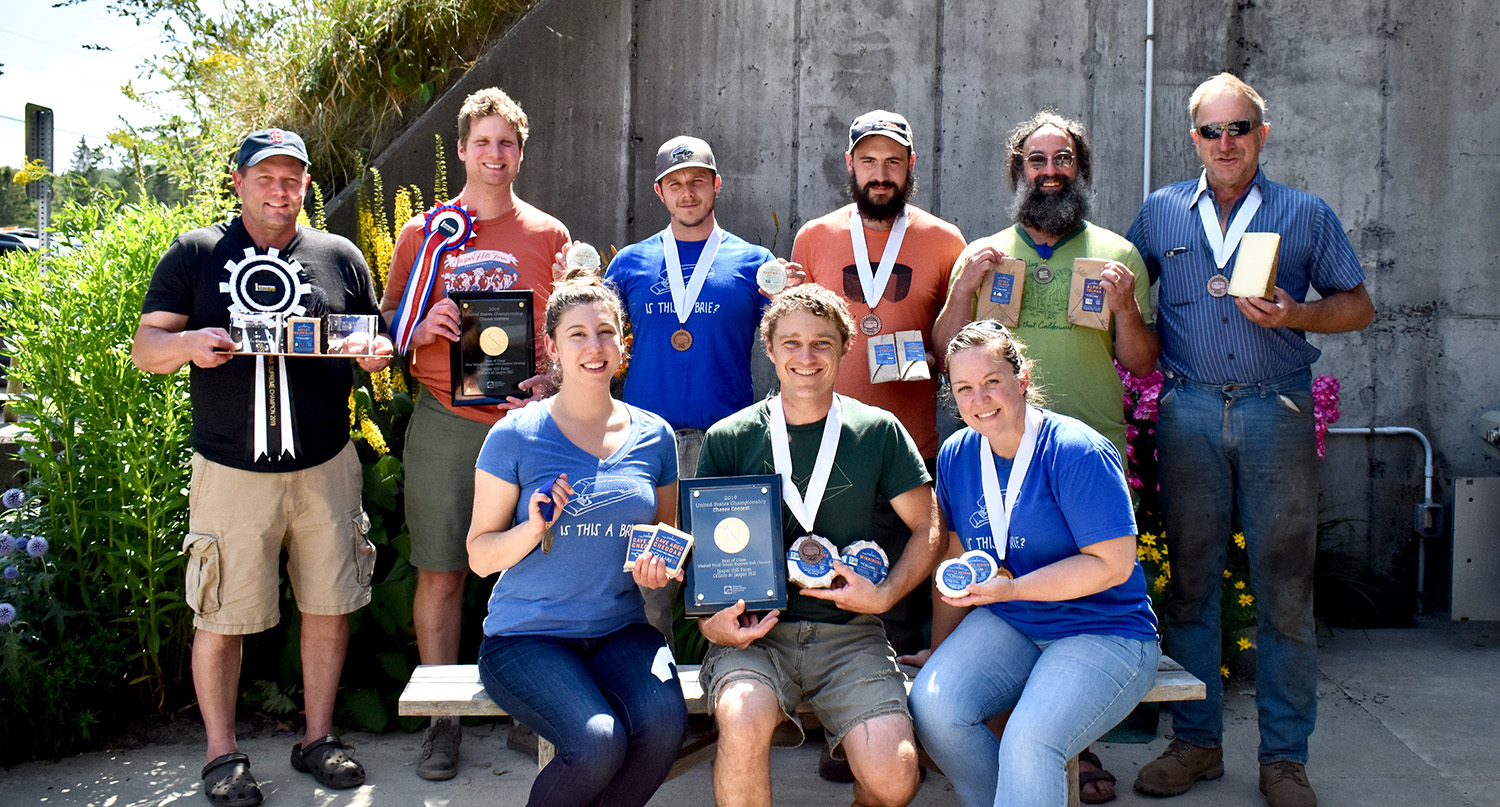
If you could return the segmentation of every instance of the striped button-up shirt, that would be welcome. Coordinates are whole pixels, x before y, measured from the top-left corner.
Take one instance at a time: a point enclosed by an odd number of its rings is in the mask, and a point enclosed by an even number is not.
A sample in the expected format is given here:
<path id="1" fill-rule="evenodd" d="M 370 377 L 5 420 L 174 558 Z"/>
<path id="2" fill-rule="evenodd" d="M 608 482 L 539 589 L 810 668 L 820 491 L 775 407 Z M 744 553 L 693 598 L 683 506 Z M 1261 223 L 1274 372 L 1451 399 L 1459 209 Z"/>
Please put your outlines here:
<path id="1" fill-rule="evenodd" d="M 1258 383 L 1311 365 L 1321 354 L 1298 329 L 1260 327 L 1240 314 L 1232 296 L 1214 297 L 1208 291 L 1209 279 L 1219 272 L 1196 205 L 1201 196 L 1212 204 L 1212 193 L 1203 177 L 1162 187 L 1147 198 L 1127 235 L 1145 259 L 1152 280 L 1160 282 L 1157 323 L 1164 367 L 1194 380 L 1210 384 Z M 1338 218 L 1323 199 L 1270 181 L 1258 170 L 1252 184 L 1260 189 L 1261 203 L 1246 232 L 1278 232 L 1281 237 L 1275 284 L 1302 303 L 1310 286 L 1324 296 L 1353 289 L 1365 281 L 1364 273 Z M 1227 276 L 1235 263 L 1233 254 L 1223 270 Z M 1235 213 L 1249 196 L 1248 191 L 1236 204 Z"/>

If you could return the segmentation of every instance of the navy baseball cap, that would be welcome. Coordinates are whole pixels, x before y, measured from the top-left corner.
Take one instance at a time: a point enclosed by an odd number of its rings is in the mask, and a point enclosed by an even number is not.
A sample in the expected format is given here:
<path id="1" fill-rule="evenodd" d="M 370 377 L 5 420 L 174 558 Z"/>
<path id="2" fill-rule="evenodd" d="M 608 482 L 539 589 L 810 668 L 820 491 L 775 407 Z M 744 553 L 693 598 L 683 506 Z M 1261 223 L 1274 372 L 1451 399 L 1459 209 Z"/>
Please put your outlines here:
<path id="1" fill-rule="evenodd" d="M 708 143 L 702 139 L 686 136 L 678 136 L 667 141 L 659 148 L 655 162 L 656 176 L 654 181 L 658 182 L 669 173 L 683 168 L 694 167 L 705 168 L 717 174 L 714 155 Z"/>
<path id="2" fill-rule="evenodd" d="M 874 110 L 857 117 L 851 125 L 849 135 L 849 152 L 853 150 L 856 144 L 865 137 L 873 135 L 885 136 L 914 151 L 912 129 L 906 118 L 899 114 L 884 110 Z"/>
<path id="3" fill-rule="evenodd" d="M 275 128 L 255 131 L 247 136 L 241 145 L 236 158 L 237 169 L 242 171 L 246 168 L 255 165 L 269 157 L 280 155 L 291 156 L 310 166 L 310 162 L 303 139 L 294 132 Z"/>

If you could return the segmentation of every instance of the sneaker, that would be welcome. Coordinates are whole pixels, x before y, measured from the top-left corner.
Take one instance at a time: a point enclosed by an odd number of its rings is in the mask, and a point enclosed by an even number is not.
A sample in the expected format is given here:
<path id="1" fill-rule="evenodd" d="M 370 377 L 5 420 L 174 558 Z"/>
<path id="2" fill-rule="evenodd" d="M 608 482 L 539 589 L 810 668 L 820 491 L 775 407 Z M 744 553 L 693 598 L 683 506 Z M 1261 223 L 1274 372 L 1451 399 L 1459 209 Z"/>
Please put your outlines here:
<path id="1" fill-rule="evenodd" d="M 447 780 L 456 776 L 461 736 L 461 728 L 455 721 L 439 720 L 428 727 L 425 731 L 416 768 L 419 776 L 427 780 Z"/>
<path id="2" fill-rule="evenodd" d="M 1307 777 L 1304 765 L 1289 761 L 1278 761 L 1260 766 L 1259 789 L 1265 795 L 1268 807 L 1316 807 L 1317 799 Z"/>
<path id="3" fill-rule="evenodd" d="M 1221 747 L 1207 748 L 1193 745 L 1180 739 L 1174 739 L 1159 757 L 1141 769 L 1134 783 L 1135 789 L 1146 794 L 1161 796 L 1174 796 L 1187 792 L 1197 781 L 1218 779 L 1224 775 Z"/>

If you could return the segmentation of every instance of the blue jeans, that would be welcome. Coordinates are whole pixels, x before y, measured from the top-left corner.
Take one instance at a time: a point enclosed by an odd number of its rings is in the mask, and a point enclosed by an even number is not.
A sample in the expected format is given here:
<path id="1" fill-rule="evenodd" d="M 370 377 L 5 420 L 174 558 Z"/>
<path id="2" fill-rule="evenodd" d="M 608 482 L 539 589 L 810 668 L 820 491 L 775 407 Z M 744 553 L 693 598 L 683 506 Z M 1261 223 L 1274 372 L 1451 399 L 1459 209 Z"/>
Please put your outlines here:
<path id="1" fill-rule="evenodd" d="M 488 694 L 502 708 L 557 747 L 557 756 L 537 775 L 530 793 L 529 805 L 645 805 L 668 774 L 686 735 L 687 715 L 676 667 L 660 633 L 645 623 L 629 625 L 603 638 L 567 639 L 542 636 L 486 637 L 480 650 L 479 671 Z"/>
<path id="2" fill-rule="evenodd" d="M 1258 617 L 1256 695 L 1261 741 L 1258 752 L 1261 764 L 1284 760 L 1305 764 L 1316 717 L 1316 649 L 1313 602 L 1318 487 L 1310 369 L 1304 369 L 1260 384 L 1212 386 L 1169 375 L 1160 394 L 1157 437 L 1162 508 L 1171 562 L 1169 597 L 1163 624 L 1167 652 L 1207 685 L 1207 700 L 1172 704 L 1175 736 L 1195 745 L 1215 748 L 1223 743 L 1220 598 L 1233 510 L 1239 512 L 1249 558 L 1251 591 L 1255 597 Z"/>
<path id="3" fill-rule="evenodd" d="M 1160 651 L 1155 641 L 1091 634 L 1040 642 L 1030 639 L 987 608 L 974 608 L 932 655 L 913 684 L 909 705 L 921 743 L 951 781 L 962 805 L 1066 805 L 1068 786 L 1065 763 L 1130 713 L 1154 684 Z M 983 721 L 1013 709 L 1002 738 L 999 742 Z"/>

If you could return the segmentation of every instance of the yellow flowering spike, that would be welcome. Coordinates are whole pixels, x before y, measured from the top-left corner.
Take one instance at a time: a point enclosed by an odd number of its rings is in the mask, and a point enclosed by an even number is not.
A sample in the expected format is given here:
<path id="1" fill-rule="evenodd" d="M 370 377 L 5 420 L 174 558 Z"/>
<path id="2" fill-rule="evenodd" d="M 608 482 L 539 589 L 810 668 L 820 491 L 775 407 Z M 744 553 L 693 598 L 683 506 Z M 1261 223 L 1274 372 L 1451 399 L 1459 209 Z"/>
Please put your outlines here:
<path id="1" fill-rule="evenodd" d="M 398 392 L 408 392 L 405 373 L 401 371 L 392 364 L 390 367 L 390 382 L 393 393 Z"/>
<path id="2" fill-rule="evenodd" d="M 1235 581 L 1234 588 L 1238 590 L 1243 590 L 1246 586 L 1245 581 Z"/>
<path id="3" fill-rule="evenodd" d="M 403 187 L 397 189 L 394 200 L 393 224 L 398 234 L 401 227 L 414 215 L 411 195 L 407 188 Z"/>
<path id="4" fill-rule="evenodd" d="M 1234 542 L 1237 547 L 1241 549 L 1245 549 L 1246 543 L 1244 534 L 1242 533 L 1236 533 L 1233 537 Z"/>
<path id="5" fill-rule="evenodd" d="M 379 455 L 385 455 L 389 449 L 378 427 L 372 420 L 365 418 L 360 421 L 360 430 L 367 444 Z"/>
<path id="6" fill-rule="evenodd" d="M 1221 673 L 1222 677 L 1227 678 L 1231 675 L 1229 669 L 1226 665 L 1221 665 Z"/>
<path id="7" fill-rule="evenodd" d="M 1247 593 L 1241 593 L 1238 598 L 1239 604 L 1243 607 L 1250 607 L 1254 602 L 1254 596 Z"/>
<path id="8" fill-rule="evenodd" d="M 1230 579 L 1232 576 L 1232 572 L 1226 569 L 1222 572 L 1224 579 Z"/>
<path id="9" fill-rule="evenodd" d="M 349 424 L 350 428 L 354 427 L 356 423 L 356 410 L 357 412 L 356 400 L 353 391 L 351 390 L 348 401 L 349 415 Z"/>
<path id="10" fill-rule="evenodd" d="M 1251 648 L 1252 644 L 1248 638 L 1240 637 L 1237 641 L 1238 650 L 1245 651 Z"/>
<path id="11" fill-rule="evenodd" d="M 434 133 L 435 146 L 434 201 L 448 199 L 446 169 L 447 149 L 442 135 Z"/>
<path id="12" fill-rule="evenodd" d="M 1155 546 L 1157 542 L 1157 537 L 1149 533 L 1139 535 L 1139 542 L 1144 544 L 1147 546 Z"/>

